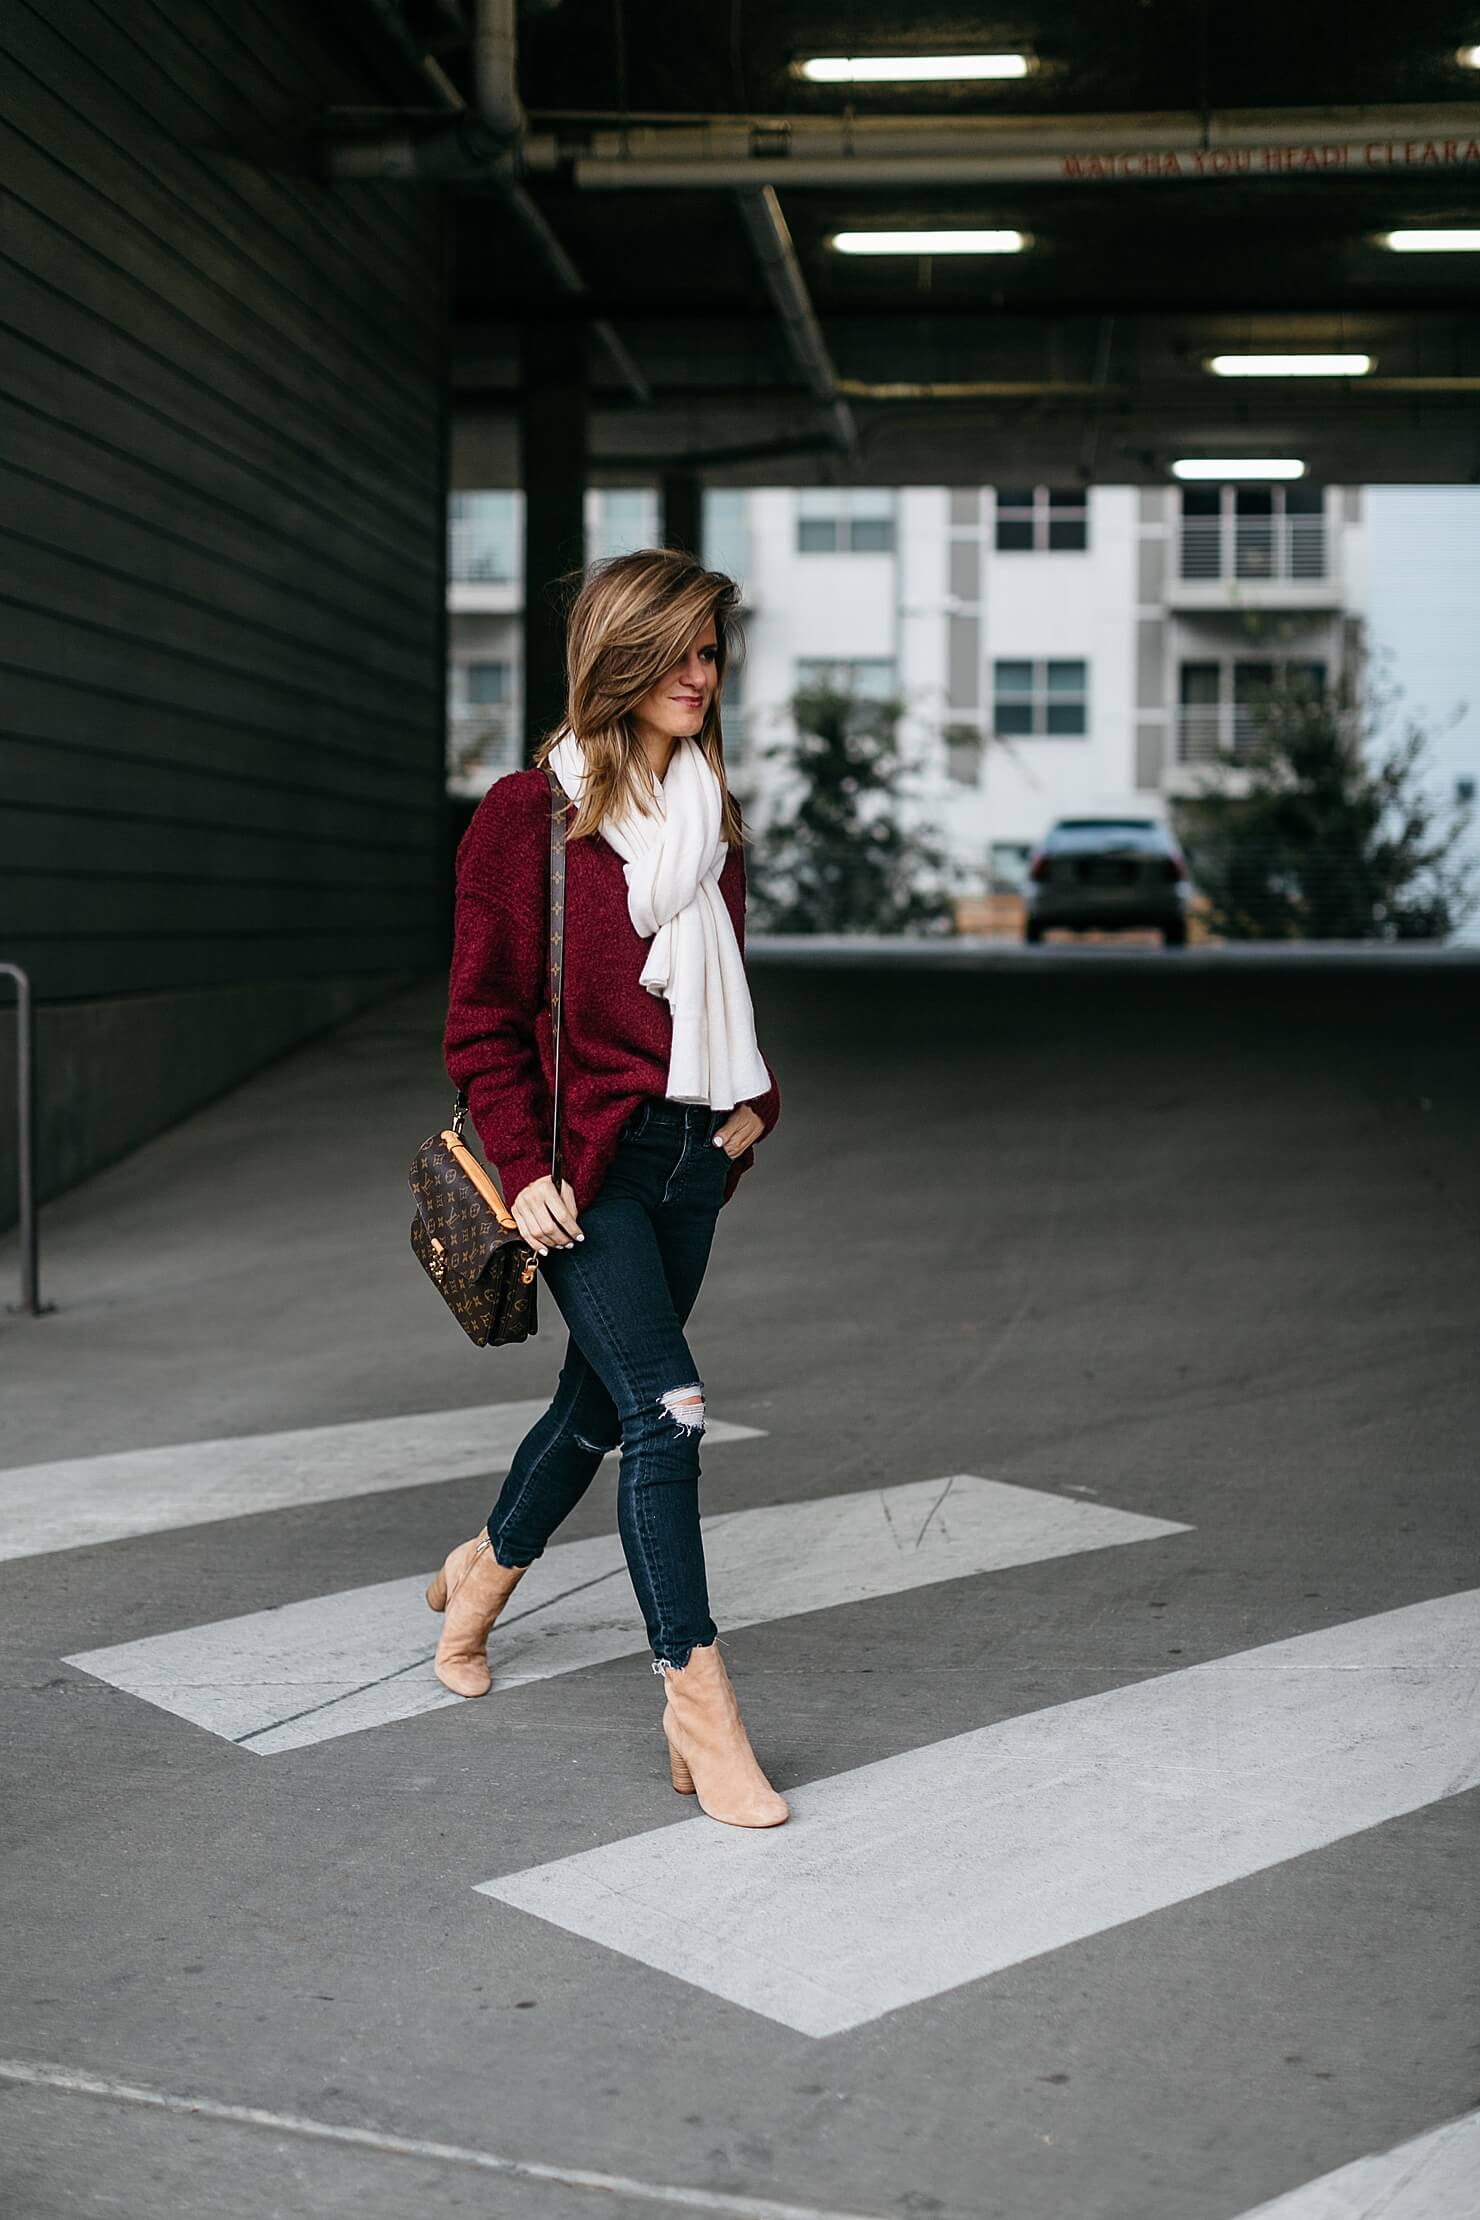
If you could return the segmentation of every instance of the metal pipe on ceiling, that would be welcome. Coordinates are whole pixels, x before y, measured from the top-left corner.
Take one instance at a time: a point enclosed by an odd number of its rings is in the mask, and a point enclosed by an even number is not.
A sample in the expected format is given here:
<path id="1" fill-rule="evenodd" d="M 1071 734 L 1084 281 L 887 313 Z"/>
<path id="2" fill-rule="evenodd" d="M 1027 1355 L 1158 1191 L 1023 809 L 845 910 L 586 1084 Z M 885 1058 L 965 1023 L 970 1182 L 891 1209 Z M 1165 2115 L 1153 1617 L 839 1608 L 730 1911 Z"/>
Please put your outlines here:
<path id="1" fill-rule="evenodd" d="M 1020 399 L 1106 402 L 1119 407 L 1131 402 L 1168 410 L 1196 408 L 1207 411 L 1210 391 L 1206 382 L 1157 382 L 1144 380 L 1134 384 L 1055 380 L 974 380 L 874 381 L 840 377 L 837 388 L 845 398 L 882 403 L 916 401 L 1011 400 Z M 1330 387 L 1340 388 L 1345 407 L 1375 393 L 1442 396 L 1480 392 L 1480 375 L 1384 376 L 1366 375 L 1320 381 L 1328 400 Z M 1272 377 L 1266 380 L 1246 380 L 1245 384 L 1281 389 L 1296 406 L 1289 379 Z"/>
<path id="2" fill-rule="evenodd" d="M 589 299 L 589 288 L 537 203 L 523 187 L 510 184 L 501 196 L 549 271 L 569 298 L 580 300 Z M 651 386 L 613 325 L 604 317 L 593 318 L 590 328 L 634 398 L 645 405 L 653 402 Z"/>
<path id="3" fill-rule="evenodd" d="M 1278 181 L 1309 175 L 1480 174 L 1480 120 L 1474 109 L 1429 104 L 1380 107 L 1100 115 L 921 119 L 917 117 L 718 119 L 699 125 L 592 130 L 579 134 L 531 133 L 520 154 L 530 171 L 561 170 L 583 189 L 730 188 L 771 185 L 867 189 L 872 186 L 1236 179 Z"/>
<path id="4" fill-rule="evenodd" d="M 478 106 L 474 117 L 439 68 L 418 54 L 407 32 L 403 52 L 447 108 L 453 124 L 426 138 L 402 132 L 374 142 L 346 143 L 330 151 L 332 174 L 421 179 L 472 173 L 493 183 L 512 217 L 560 291 L 570 299 L 589 299 L 589 287 L 535 200 L 520 181 L 513 157 L 527 121 L 517 87 L 516 0 L 478 0 L 472 40 Z M 590 328 L 633 398 L 648 405 L 653 399 L 650 385 L 609 319 L 595 318 Z M 401 18 L 386 0 L 368 0 L 380 19 Z M 421 156 L 433 148 L 442 167 L 428 167 Z"/>
<path id="5" fill-rule="evenodd" d="M 807 454 L 829 453 L 834 445 L 828 433 L 820 432 L 812 436 L 760 440 L 736 445 L 662 453 L 654 451 L 626 453 L 613 452 L 592 458 L 593 468 L 608 472 L 643 475 L 677 467 L 695 471 L 760 463 Z"/>
<path id="6" fill-rule="evenodd" d="M 1381 103 L 1198 110 L 1127 110 L 1074 113 L 1050 112 L 961 115 L 842 114 L 722 115 L 662 122 L 592 115 L 587 124 L 570 128 L 568 151 L 606 158 L 629 150 L 640 159 L 665 150 L 690 155 L 754 153 L 768 142 L 779 156 L 827 156 L 860 150 L 924 153 L 953 141 L 960 152 L 994 145 L 1003 152 L 1053 151 L 1061 145 L 1176 147 L 1190 142 L 1229 146 L 1277 140 L 1299 144 L 1343 134 L 1360 138 L 1399 134 L 1420 139 L 1442 134 L 1475 137 L 1480 115 L 1475 103 Z M 533 133 L 531 144 L 542 149 L 555 133 Z"/>
<path id="7" fill-rule="evenodd" d="M 517 0 L 476 0 L 473 47 L 479 116 L 507 152 L 517 147 L 525 134 L 528 120 L 517 87 Z M 510 176 L 500 188 L 509 208 L 557 284 L 572 299 L 588 299 L 589 288 L 542 211 L 523 185 Z M 632 394 L 640 403 L 651 404 L 652 389 L 608 318 L 593 319 L 592 332 Z"/>
<path id="8" fill-rule="evenodd" d="M 575 161 L 570 180 L 583 191 L 668 190 L 741 190 L 764 187 L 871 194 L 898 190 L 1018 185 L 1078 186 L 1134 182 L 1193 182 L 1238 177 L 1245 183 L 1264 184 L 1318 174 L 1309 168 L 1254 168 L 1237 172 L 1192 167 L 1195 150 L 1187 149 L 1178 170 L 1117 168 L 1089 169 L 1086 157 L 1075 154 L 1050 157 L 967 157 L 777 161 Z M 1329 165 L 1319 174 L 1370 177 L 1420 175 L 1415 163 L 1399 160 L 1390 167 L 1375 162 L 1352 166 Z M 1479 152 L 1468 162 L 1426 172 L 1431 182 L 1443 178 L 1480 184 Z"/>
<path id="9" fill-rule="evenodd" d="M 1310 174 L 1480 174 L 1480 120 L 1473 105 L 1409 104 L 1091 114 L 994 115 L 969 118 L 902 116 L 715 116 L 695 122 L 601 124 L 561 131 L 530 131 L 506 70 L 511 52 L 513 0 L 479 0 L 476 64 L 480 91 L 478 120 L 340 143 L 329 158 L 335 174 L 405 178 L 486 178 L 515 163 L 529 173 L 566 173 L 583 188 L 842 186 L 1051 182 L 1068 184 L 1123 179 L 1251 178 L 1276 181 Z"/>
<path id="10" fill-rule="evenodd" d="M 1028 379 L 1012 380 L 976 380 L 882 381 L 845 378 L 838 380 L 840 393 L 848 398 L 880 402 L 940 400 L 1049 398 L 1123 400 L 1133 391 L 1129 387 L 1086 381 Z"/>
<path id="11" fill-rule="evenodd" d="M 850 458 L 858 452 L 858 431 L 851 411 L 841 397 L 839 379 L 809 294 L 790 234 L 774 190 L 768 187 L 738 195 L 741 214 L 792 354 L 811 393 L 820 405 L 830 438 Z"/>
<path id="12" fill-rule="evenodd" d="M 494 135 L 513 147 L 527 132 L 527 118 L 517 87 L 517 0 L 477 0 L 471 41 L 478 113 Z"/>

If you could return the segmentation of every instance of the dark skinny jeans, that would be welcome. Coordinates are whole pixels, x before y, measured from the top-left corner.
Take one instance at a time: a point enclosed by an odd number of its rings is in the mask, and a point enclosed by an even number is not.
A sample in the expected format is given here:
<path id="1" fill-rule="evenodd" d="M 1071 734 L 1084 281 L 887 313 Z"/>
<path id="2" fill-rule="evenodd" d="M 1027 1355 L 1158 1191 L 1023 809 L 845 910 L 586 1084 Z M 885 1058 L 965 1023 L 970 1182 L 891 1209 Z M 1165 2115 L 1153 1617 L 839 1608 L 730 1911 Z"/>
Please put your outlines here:
<path id="1" fill-rule="evenodd" d="M 702 1284 L 731 1158 L 711 1140 L 730 1112 L 650 1097 L 627 1122 L 600 1191 L 578 1215 L 585 1242 L 550 1248 L 539 1269 L 570 1331 L 553 1402 L 520 1443 L 487 1526 L 495 1556 L 505 1567 L 530 1564 L 591 1485 L 606 1453 L 621 1443 L 617 1499 L 619 1533 L 655 1660 L 683 1669 L 692 1647 L 712 1643 L 717 1632 L 709 1610 L 698 1501 L 703 1403 L 682 1401 L 703 1387 L 683 1330 Z"/>

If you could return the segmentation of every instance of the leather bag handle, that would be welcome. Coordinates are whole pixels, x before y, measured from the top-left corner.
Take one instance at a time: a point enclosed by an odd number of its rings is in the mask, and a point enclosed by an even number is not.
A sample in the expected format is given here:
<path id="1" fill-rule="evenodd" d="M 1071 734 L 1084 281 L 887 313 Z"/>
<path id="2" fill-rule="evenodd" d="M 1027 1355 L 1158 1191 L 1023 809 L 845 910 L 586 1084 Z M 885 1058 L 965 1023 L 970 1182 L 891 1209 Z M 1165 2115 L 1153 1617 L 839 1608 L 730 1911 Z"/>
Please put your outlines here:
<path id="1" fill-rule="evenodd" d="M 500 1227 L 504 1232 L 518 1235 L 517 1223 L 503 1201 L 485 1169 L 471 1153 L 458 1135 L 450 1127 L 442 1130 L 441 1139 Z"/>

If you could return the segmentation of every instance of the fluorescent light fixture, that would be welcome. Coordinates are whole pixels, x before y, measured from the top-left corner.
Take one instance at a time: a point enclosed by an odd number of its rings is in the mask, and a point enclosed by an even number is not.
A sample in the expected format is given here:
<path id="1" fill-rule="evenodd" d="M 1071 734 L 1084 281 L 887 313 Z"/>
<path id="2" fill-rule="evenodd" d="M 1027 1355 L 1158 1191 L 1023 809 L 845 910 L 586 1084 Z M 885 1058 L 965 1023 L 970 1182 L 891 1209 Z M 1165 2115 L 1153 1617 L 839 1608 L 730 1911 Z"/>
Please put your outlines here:
<path id="1" fill-rule="evenodd" d="M 797 75 L 815 83 L 924 83 L 1019 79 L 1029 74 L 1029 57 L 1020 53 L 979 53 L 948 55 L 817 56 L 792 64 Z"/>
<path id="2" fill-rule="evenodd" d="M 1480 229 L 1447 228 L 1443 229 L 1406 229 L 1392 231 L 1379 235 L 1380 243 L 1392 251 L 1409 253 L 1455 251 L 1480 252 Z"/>
<path id="3" fill-rule="evenodd" d="M 1305 474 L 1306 464 L 1302 460 L 1291 458 L 1183 458 L 1171 463 L 1172 476 L 1185 481 L 1210 480 L 1224 482 L 1238 480 L 1270 481 L 1299 479 Z"/>
<path id="4" fill-rule="evenodd" d="M 961 229 L 939 230 L 911 229 L 843 231 L 831 236 L 829 243 L 839 253 L 855 255 L 896 256 L 1011 254 L 1023 251 L 1028 235 L 1015 230 L 977 230 Z"/>
<path id="5" fill-rule="evenodd" d="M 1224 377 L 1356 377 L 1368 374 L 1373 368 L 1373 357 L 1362 353 L 1221 354 L 1207 359 L 1206 366 L 1214 374 Z"/>

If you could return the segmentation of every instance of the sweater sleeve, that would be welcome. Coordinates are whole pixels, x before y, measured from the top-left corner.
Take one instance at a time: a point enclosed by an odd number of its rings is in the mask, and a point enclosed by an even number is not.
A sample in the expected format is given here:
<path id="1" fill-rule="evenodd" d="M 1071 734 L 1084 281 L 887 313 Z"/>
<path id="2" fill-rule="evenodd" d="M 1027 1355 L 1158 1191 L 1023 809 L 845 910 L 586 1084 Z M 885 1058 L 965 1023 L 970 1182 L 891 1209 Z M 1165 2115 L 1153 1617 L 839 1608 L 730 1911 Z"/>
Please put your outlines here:
<path id="1" fill-rule="evenodd" d="M 550 1104 L 539 1053 L 536 1022 L 544 1004 L 547 942 L 548 810 L 543 795 L 530 790 L 518 772 L 494 783 L 480 805 L 458 849 L 453 946 L 443 1055 L 450 1078 L 468 1094 L 470 1112 L 487 1160 L 497 1168 L 506 1202 L 550 1169 Z"/>

